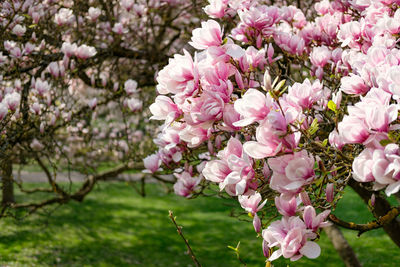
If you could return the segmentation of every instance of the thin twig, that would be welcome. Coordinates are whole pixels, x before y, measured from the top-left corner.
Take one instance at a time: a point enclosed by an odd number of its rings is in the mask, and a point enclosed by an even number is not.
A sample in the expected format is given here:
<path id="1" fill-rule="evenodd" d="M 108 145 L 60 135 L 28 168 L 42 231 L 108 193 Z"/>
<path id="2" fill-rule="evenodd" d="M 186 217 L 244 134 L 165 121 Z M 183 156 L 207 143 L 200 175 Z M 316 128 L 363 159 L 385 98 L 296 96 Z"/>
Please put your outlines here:
<path id="1" fill-rule="evenodd" d="M 201 267 L 201 265 L 197 259 L 195 255 L 188 242 L 188 241 L 184 236 L 182 232 L 182 227 L 177 225 L 176 221 L 175 220 L 175 216 L 174 218 L 173 213 L 170 209 L 169 214 L 169 216 L 171 220 L 175 226 L 179 235 L 181 236 L 185 243 L 187 247 L 189 253 L 193 261 L 197 267 Z"/>

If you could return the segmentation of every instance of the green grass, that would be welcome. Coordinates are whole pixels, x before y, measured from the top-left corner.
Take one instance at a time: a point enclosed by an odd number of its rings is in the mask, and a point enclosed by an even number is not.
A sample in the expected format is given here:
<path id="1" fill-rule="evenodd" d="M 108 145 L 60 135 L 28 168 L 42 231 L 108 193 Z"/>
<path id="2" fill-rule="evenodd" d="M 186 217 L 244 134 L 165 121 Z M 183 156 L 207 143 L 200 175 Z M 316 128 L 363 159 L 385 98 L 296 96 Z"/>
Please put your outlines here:
<path id="1" fill-rule="evenodd" d="M 241 266 L 233 252 L 226 247 L 229 245 L 234 246 L 241 240 L 241 256 L 248 266 L 264 266 L 265 259 L 262 255 L 260 238 L 257 239 L 251 224 L 228 216 L 232 205 L 237 205 L 234 200 L 207 198 L 188 200 L 172 195 L 166 195 L 160 186 L 152 184 L 146 185 L 148 195 L 145 199 L 137 195 L 131 187 L 121 183 L 102 183 L 81 203 L 71 203 L 57 208 L 47 209 L 52 213 L 31 216 L 22 220 L 5 219 L 0 221 L 0 266 L 167 266 L 194 266 L 186 252 L 185 246 L 168 217 L 168 210 L 173 210 L 179 224 L 184 226 L 183 230 L 199 260 L 203 266 Z M 358 239 L 355 232 L 345 231 L 345 235 L 355 250 L 364 266 L 396 266 L 400 261 L 399 249 L 392 243 L 382 230 L 375 230 L 364 234 Z M 326 236 L 323 233 L 319 243 L 323 252 L 317 260 L 302 259 L 294 263 L 287 260 L 274 261 L 275 266 L 344 266 Z M 342 218 L 362 222 L 369 221 L 368 211 L 355 194 L 349 190 L 335 213 Z M 22 201 L 22 195 L 17 198 Z"/>

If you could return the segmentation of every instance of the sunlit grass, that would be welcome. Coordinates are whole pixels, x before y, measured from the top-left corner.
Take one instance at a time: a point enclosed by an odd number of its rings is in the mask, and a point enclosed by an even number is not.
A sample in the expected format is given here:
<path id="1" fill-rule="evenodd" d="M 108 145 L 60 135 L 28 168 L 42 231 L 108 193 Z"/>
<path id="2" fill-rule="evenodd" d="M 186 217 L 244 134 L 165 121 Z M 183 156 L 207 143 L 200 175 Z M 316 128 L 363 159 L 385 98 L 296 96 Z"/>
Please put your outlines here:
<path id="1" fill-rule="evenodd" d="M 168 210 L 173 210 L 179 224 L 184 226 L 183 230 L 199 260 L 203 266 L 241 266 L 233 252 L 226 247 L 229 245 L 234 246 L 241 241 L 241 256 L 248 266 L 264 266 L 265 259 L 262 255 L 260 238 L 256 238 L 251 223 L 243 222 L 229 216 L 231 206 L 237 203 L 233 200 L 206 198 L 188 200 L 172 195 L 165 195 L 160 185 L 147 184 L 147 197 L 143 198 L 137 195 L 132 188 L 122 183 L 102 183 L 81 203 L 70 203 L 58 208 L 52 207 L 50 214 L 35 215 L 19 221 L 8 219 L 0 221 L 1 232 L 0 245 L 0 265 L 21 266 L 194 266 L 186 252 L 185 246 L 168 217 Z M 363 234 L 359 239 L 355 232 L 345 231 L 345 235 L 355 250 L 364 266 L 397 266 L 400 261 L 399 249 L 392 243 L 381 229 Z M 322 234 L 320 242 L 322 253 L 318 259 L 314 260 L 303 259 L 294 263 L 286 260 L 275 261 L 276 266 L 344 266 L 326 236 Z M 345 219 L 369 221 L 368 210 L 353 192 L 349 190 L 335 213 Z"/>

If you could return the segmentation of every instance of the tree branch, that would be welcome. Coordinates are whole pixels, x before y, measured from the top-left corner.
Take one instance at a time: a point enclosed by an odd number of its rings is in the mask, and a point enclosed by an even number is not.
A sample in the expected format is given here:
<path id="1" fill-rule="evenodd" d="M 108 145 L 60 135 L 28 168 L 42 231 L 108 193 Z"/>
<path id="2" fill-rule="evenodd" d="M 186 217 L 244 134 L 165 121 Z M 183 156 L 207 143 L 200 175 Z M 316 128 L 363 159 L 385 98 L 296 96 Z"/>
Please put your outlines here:
<path id="1" fill-rule="evenodd" d="M 194 254 L 194 253 L 189 244 L 187 239 L 184 236 L 182 232 L 182 227 L 177 225 L 176 221 L 175 220 L 175 216 L 174 218 L 173 213 L 170 209 L 169 213 L 169 217 L 175 226 L 179 235 L 181 236 L 184 241 L 190 255 L 194 263 L 197 267 L 201 267 L 201 265 Z"/>
<path id="2" fill-rule="evenodd" d="M 358 236 L 365 232 L 383 227 L 384 225 L 389 223 L 397 217 L 400 213 L 400 207 L 396 207 L 391 210 L 385 215 L 381 217 L 377 220 L 370 222 L 366 224 L 358 224 L 351 222 L 347 222 L 338 218 L 333 214 L 329 214 L 329 219 L 334 223 L 347 229 L 359 231 Z"/>

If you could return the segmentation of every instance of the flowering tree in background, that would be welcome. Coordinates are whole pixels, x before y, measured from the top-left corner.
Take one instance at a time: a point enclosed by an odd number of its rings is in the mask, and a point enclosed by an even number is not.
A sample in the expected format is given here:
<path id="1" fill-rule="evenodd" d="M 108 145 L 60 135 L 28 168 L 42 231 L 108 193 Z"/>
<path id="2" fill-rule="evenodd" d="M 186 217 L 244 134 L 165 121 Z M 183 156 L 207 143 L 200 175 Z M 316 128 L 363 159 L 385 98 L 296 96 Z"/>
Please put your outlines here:
<path id="1" fill-rule="evenodd" d="M 204 11 L 210 18 L 193 31 L 190 44 L 195 50 L 194 54 L 184 50 L 173 57 L 157 76 L 157 90 L 159 94 L 150 108 L 152 119 L 164 121 L 155 142 L 159 150 L 144 160 L 145 167 L 154 173 L 174 173 L 177 180 L 174 186 L 175 193 L 188 198 L 225 192 L 239 201 L 241 206 L 253 219 L 254 228 L 262 240 L 264 254 L 269 262 L 281 257 L 296 261 L 303 257 L 316 258 L 321 254 L 317 242 L 320 230 L 332 223 L 361 233 L 382 227 L 396 245 L 400 246 L 400 223 L 396 218 L 400 211 L 400 207 L 392 207 L 386 198 L 392 195 L 399 196 L 400 184 L 399 116 L 400 80 L 400 53 L 398 41 L 400 30 L 400 1 L 396 0 L 341 0 L 316 2 L 312 7 L 307 2 L 297 6 L 264 1 L 210 0 Z M 376 220 L 362 225 L 344 221 L 332 214 L 347 186 L 352 187 L 369 207 Z"/>
<path id="2" fill-rule="evenodd" d="M 11 208 L 26 208 L 31 212 L 48 204 L 63 203 L 73 200 L 81 201 L 92 189 L 97 181 L 109 178 L 130 169 L 141 168 L 143 155 L 152 147 L 150 136 L 152 126 L 147 117 L 146 108 L 154 96 L 155 74 L 164 64 L 167 58 L 183 48 L 192 29 L 199 20 L 192 14 L 198 14 L 199 6 L 196 1 L 176 0 L 129 0 L 113 1 L 93 0 L 89 1 L 71 0 L 62 1 L 10 0 L 0 2 L 0 154 L 2 185 L 2 203 L 1 216 L 7 215 Z M 17 166 L 32 165 L 40 166 L 51 188 L 26 188 L 18 178 L 13 176 L 13 163 Z M 15 184 L 25 193 L 47 192 L 49 197 L 40 202 L 15 203 L 13 189 Z M 78 188 L 61 185 L 57 179 L 57 173 L 62 172 L 70 174 L 71 170 L 85 174 L 85 180 Z"/>

